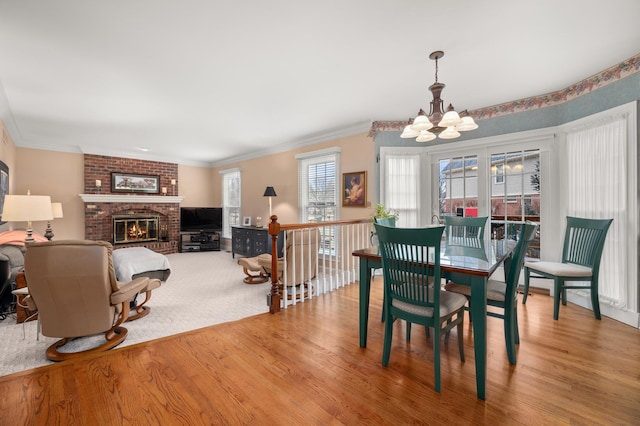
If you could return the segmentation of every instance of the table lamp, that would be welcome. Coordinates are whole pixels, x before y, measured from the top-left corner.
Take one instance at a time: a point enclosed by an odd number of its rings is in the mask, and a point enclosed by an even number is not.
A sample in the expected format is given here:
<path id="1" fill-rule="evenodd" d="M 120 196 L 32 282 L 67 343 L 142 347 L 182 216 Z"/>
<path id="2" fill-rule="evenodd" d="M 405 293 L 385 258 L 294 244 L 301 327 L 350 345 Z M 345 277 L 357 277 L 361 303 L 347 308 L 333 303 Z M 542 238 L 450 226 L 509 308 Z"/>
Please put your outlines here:
<path id="1" fill-rule="evenodd" d="M 62 218 L 63 216 L 62 204 L 60 203 L 51 203 L 52 213 L 54 219 L 58 218 Z M 50 241 L 53 238 L 54 234 L 51 227 L 51 220 L 49 220 L 47 226 L 44 236 Z"/>
<path id="2" fill-rule="evenodd" d="M 270 223 L 272 212 L 272 197 L 278 196 L 272 186 L 267 186 L 263 195 L 263 196 L 268 197 L 269 197 L 269 221 Z"/>
<path id="3" fill-rule="evenodd" d="M 6 195 L 5 198 L 2 213 L 2 220 L 9 222 L 27 222 L 25 243 L 34 241 L 32 226 L 33 221 L 53 220 L 53 214 L 50 196 L 32 195 L 28 191 L 27 195 Z"/>

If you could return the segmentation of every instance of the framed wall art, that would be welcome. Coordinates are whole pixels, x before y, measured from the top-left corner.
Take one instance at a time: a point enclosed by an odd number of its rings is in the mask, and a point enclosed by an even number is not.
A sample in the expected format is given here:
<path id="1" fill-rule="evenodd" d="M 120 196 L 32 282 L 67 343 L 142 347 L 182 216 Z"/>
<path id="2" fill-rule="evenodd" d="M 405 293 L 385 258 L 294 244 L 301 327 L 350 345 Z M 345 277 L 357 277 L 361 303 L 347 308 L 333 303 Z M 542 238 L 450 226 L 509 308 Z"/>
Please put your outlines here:
<path id="1" fill-rule="evenodd" d="M 152 193 L 156 194 L 160 192 L 159 181 L 159 176 L 149 175 L 144 175 L 121 173 L 112 172 L 111 177 L 111 191 L 114 192 L 141 193 Z"/>
<path id="2" fill-rule="evenodd" d="M 367 174 L 366 170 L 357 172 L 343 173 L 343 196 L 342 207 L 366 207 L 366 196 L 367 190 L 366 186 L 367 184 L 366 180 Z"/>

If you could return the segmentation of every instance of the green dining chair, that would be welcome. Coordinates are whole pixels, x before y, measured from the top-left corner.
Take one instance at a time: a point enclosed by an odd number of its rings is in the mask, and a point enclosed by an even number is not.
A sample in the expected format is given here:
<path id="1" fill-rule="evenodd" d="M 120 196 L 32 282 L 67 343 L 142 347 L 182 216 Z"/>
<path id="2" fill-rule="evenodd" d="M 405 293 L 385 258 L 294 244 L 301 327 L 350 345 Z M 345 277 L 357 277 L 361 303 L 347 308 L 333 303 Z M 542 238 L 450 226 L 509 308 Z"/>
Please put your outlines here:
<path id="1" fill-rule="evenodd" d="M 444 230 L 443 226 L 424 228 L 393 228 L 375 224 L 380 246 L 384 279 L 384 307 L 385 315 L 382 365 L 388 367 L 392 342 L 393 324 L 396 319 L 403 319 L 409 323 L 417 323 L 433 329 L 434 367 L 435 390 L 440 393 L 440 345 L 441 335 L 449 332 L 453 327 L 457 327 L 458 343 L 461 362 L 464 362 L 463 331 L 464 307 L 467 298 L 459 294 L 446 292 L 429 285 L 430 278 L 438 282 L 441 276 L 440 265 L 440 252 L 441 238 Z"/>
<path id="2" fill-rule="evenodd" d="M 594 315 L 596 319 L 602 319 L 599 306 L 598 285 L 599 269 L 606 236 L 613 219 L 594 219 L 580 218 L 567 216 L 562 258 L 561 262 L 540 261 L 536 262 L 526 262 L 524 266 L 525 276 L 523 305 L 526 301 L 531 277 L 550 279 L 554 279 L 554 320 L 558 320 L 560 300 L 564 306 L 567 302 L 566 289 L 588 289 L 590 292 Z M 577 281 L 588 281 L 589 285 L 568 284 Z"/>
<path id="3" fill-rule="evenodd" d="M 505 259 L 504 266 L 505 282 L 490 279 L 487 283 L 487 305 L 502 308 L 502 312 L 487 311 L 487 315 L 503 319 L 505 340 L 508 358 L 511 364 L 516 364 L 516 356 L 515 345 L 519 343 L 518 320 L 517 322 L 518 283 L 524 260 L 529 244 L 534 238 L 537 227 L 536 223 L 528 222 L 521 225 L 516 245 L 510 256 Z M 447 291 L 458 293 L 470 298 L 472 289 L 468 286 L 451 283 L 446 286 Z M 505 244 L 507 240 L 501 240 L 498 244 Z"/>
<path id="4" fill-rule="evenodd" d="M 380 224 L 384 226 L 391 227 L 395 227 L 396 225 L 396 217 L 394 216 L 389 216 L 391 217 L 377 218 L 374 217 L 374 223 Z"/>
<path id="5" fill-rule="evenodd" d="M 389 227 L 396 227 L 396 219 L 395 215 L 390 217 L 380 218 L 374 218 L 374 223 Z M 411 323 L 407 321 L 406 327 L 406 331 L 407 341 L 409 341 L 411 332 Z M 425 334 L 427 338 L 430 337 L 429 329 L 428 326 L 425 330 Z M 385 316 L 384 308 L 381 317 L 381 322 L 384 322 Z M 372 275 L 376 272 L 372 271 Z M 430 284 L 434 281 L 430 280 Z M 383 303 L 384 305 L 384 300 Z"/>
<path id="6" fill-rule="evenodd" d="M 391 216 L 382 218 L 374 217 L 374 223 L 389 227 L 395 227 L 396 225 L 396 217 L 394 216 Z M 381 322 L 384 322 L 384 310 L 383 310 L 381 318 Z M 372 276 L 371 278 L 373 279 L 375 275 L 375 270 L 372 270 Z M 410 333 L 410 327 L 408 324 L 407 332 Z M 372 234 L 376 234 L 373 231 Z"/>
<path id="7" fill-rule="evenodd" d="M 486 259 L 486 255 L 484 241 L 484 232 L 488 217 L 471 217 L 445 216 L 445 255 L 450 256 L 472 256 Z"/>
<path id="8" fill-rule="evenodd" d="M 484 232 L 488 217 L 473 217 L 445 216 L 445 255 L 450 256 L 470 256 L 481 259 L 487 260 L 484 242 Z M 455 283 L 448 280 L 445 286 L 447 290 L 453 286 L 459 286 Z M 467 310 L 470 310 L 471 302 L 471 298 L 467 297 L 468 305 Z"/>

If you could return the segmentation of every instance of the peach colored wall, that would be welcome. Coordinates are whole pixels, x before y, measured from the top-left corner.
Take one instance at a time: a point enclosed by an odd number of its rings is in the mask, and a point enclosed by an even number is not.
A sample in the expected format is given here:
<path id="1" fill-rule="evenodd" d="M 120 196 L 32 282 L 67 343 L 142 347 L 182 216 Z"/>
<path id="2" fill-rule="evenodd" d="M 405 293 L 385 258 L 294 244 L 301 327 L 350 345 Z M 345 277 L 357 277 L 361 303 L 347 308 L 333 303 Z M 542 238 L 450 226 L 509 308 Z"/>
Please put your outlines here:
<path id="1" fill-rule="evenodd" d="M 13 189 L 15 185 L 15 180 L 13 173 L 15 166 L 16 148 L 10 135 L 5 130 L 4 124 L 0 118 L 0 160 L 4 162 L 9 168 L 9 193 L 13 193 Z M 12 229 L 10 223 L 6 223 L 0 226 L 0 232 L 3 232 Z"/>
<path id="2" fill-rule="evenodd" d="M 52 202 L 62 202 L 64 218 L 56 219 L 52 222 L 52 228 L 56 239 L 84 239 L 84 204 L 79 195 L 83 192 L 84 186 L 83 154 L 69 153 L 23 148 L 17 148 L 15 167 L 9 172 L 14 182 L 12 194 L 26 194 L 29 189 L 33 195 L 50 195 Z M 33 222 L 33 230 L 42 235 L 45 231 L 47 222 Z M 26 224 L 12 224 L 13 228 L 24 228 Z"/>
<path id="3" fill-rule="evenodd" d="M 227 165 L 215 169 L 213 178 L 214 188 L 221 188 L 221 180 L 220 171 L 237 167 L 242 170 L 242 216 L 251 216 L 253 224 L 257 216 L 261 216 L 264 225 L 268 216 L 268 199 L 262 196 L 266 186 L 273 186 L 277 194 L 272 200 L 273 214 L 277 215 L 280 223 L 299 223 L 298 202 L 298 160 L 294 157 L 298 154 L 335 147 L 339 147 L 341 151 L 340 155 L 339 188 L 342 188 L 342 173 L 348 172 L 367 171 L 367 208 L 347 207 L 340 207 L 340 219 L 357 219 L 369 217 L 373 212 L 371 205 L 375 200 L 373 177 L 374 167 L 374 143 L 372 139 L 363 134 L 343 138 L 306 147 Z"/>
<path id="4" fill-rule="evenodd" d="M 10 173 L 10 178 L 9 182 L 10 186 L 9 190 L 10 194 L 15 180 L 11 178 L 12 172 L 15 166 L 16 148 L 12 139 L 8 132 L 6 132 L 4 124 L 0 118 L 0 160 L 4 162 L 9 168 Z M 6 137 L 7 141 L 3 141 L 3 137 Z"/>
<path id="5" fill-rule="evenodd" d="M 189 207 L 217 207 L 221 206 L 221 202 L 213 195 L 217 192 L 220 192 L 220 189 L 212 184 L 211 173 L 211 168 L 178 165 L 178 174 L 179 178 L 177 183 L 179 196 L 185 197 L 180 206 Z"/>

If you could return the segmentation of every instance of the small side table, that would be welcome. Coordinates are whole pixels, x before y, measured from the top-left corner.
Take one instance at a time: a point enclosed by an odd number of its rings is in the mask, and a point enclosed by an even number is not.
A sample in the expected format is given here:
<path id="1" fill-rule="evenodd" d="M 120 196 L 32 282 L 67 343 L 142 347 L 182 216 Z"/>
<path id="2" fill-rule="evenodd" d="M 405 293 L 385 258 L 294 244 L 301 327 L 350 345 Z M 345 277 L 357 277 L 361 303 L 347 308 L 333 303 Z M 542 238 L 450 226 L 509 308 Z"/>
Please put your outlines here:
<path id="1" fill-rule="evenodd" d="M 30 321 L 35 319 L 37 315 L 37 311 L 31 311 L 26 304 L 22 303 L 22 301 L 29 293 L 24 272 L 21 272 L 16 275 L 16 289 L 12 291 L 12 294 L 16 295 L 16 323 L 22 323 L 26 321 Z"/>
<path id="2" fill-rule="evenodd" d="M 39 340 L 40 328 L 40 323 L 38 319 L 38 312 L 29 310 L 28 306 L 23 302 L 24 298 L 29 295 L 28 287 L 22 287 L 16 289 L 12 291 L 12 294 L 16 296 L 16 303 L 17 307 L 16 312 L 17 323 L 23 323 L 23 335 L 24 333 L 24 323 L 33 320 L 38 320 L 37 325 L 37 340 Z"/>

